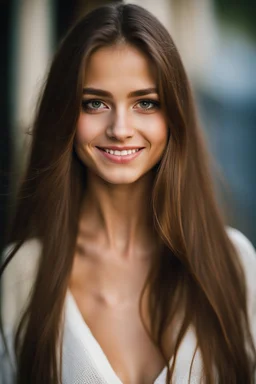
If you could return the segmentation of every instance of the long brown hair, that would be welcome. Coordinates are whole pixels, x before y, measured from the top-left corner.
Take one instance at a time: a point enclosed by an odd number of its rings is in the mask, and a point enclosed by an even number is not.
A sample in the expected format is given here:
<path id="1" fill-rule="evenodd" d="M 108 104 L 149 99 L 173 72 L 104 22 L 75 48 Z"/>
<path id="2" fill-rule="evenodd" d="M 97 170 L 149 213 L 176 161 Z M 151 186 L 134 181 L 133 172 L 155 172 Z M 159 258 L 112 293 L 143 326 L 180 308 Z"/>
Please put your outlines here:
<path id="1" fill-rule="evenodd" d="M 58 342 L 61 337 L 62 312 L 72 266 L 78 226 L 78 220 L 82 198 L 86 185 L 85 168 L 77 157 L 73 147 L 77 120 L 80 112 L 84 72 L 88 57 L 99 48 L 125 42 L 136 47 L 147 56 L 156 67 L 161 105 L 167 117 L 169 137 L 165 153 L 156 171 L 152 194 L 152 206 L 156 231 L 163 244 L 163 251 L 147 280 L 151 325 L 149 332 L 152 339 L 157 345 L 168 363 L 169 357 L 163 347 L 164 334 L 182 302 L 181 325 L 173 349 L 173 362 L 168 371 L 167 382 L 171 382 L 178 349 L 182 339 L 189 325 L 193 325 L 197 339 L 197 346 L 201 353 L 204 369 L 205 383 L 213 384 L 216 371 L 219 383 L 252 383 L 255 366 L 255 349 L 250 331 L 246 306 L 245 278 L 235 250 L 228 237 L 214 199 L 209 172 L 208 157 L 196 118 L 189 84 L 178 52 L 169 34 L 155 17 L 139 6 L 120 4 L 100 7 L 81 19 L 66 36 L 55 56 L 43 91 L 34 125 L 31 151 L 26 172 L 21 185 L 10 240 L 16 242 L 16 246 L 6 262 L 5 267 L 21 245 L 30 237 L 37 237 L 42 242 L 42 251 L 37 274 L 28 306 L 16 332 L 15 345 L 18 365 L 17 384 L 55 384 L 61 382 L 57 349 Z"/>

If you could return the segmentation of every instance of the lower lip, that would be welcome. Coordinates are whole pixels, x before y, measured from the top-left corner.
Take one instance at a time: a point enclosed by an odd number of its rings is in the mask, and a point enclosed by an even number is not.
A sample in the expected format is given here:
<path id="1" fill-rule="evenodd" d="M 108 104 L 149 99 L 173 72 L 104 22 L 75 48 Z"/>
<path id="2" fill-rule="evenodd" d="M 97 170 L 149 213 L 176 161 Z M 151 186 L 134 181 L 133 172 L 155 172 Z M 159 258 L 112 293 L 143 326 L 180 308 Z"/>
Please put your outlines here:
<path id="1" fill-rule="evenodd" d="M 97 148 L 100 153 L 106 158 L 112 162 L 118 164 L 124 164 L 128 163 L 133 160 L 139 156 L 143 149 L 143 148 L 136 152 L 132 154 L 123 156 L 115 155 L 111 154 Z"/>

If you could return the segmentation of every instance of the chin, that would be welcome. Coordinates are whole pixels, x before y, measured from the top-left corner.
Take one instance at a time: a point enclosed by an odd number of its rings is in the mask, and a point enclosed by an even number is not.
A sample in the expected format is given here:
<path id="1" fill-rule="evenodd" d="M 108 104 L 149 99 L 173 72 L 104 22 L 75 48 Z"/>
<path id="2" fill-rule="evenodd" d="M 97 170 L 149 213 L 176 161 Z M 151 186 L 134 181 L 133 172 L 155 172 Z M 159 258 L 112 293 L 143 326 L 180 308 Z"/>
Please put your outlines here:
<path id="1" fill-rule="evenodd" d="M 109 184 L 116 185 L 127 185 L 132 184 L 139 180 L 139 178 L 127 178 L 122 177 L 118 178 L 103 178 L 104 181 Z"/>
<path id="2" fill-rule="evenodd" d="M 130 171 L 126 172 L 124 170 L 120 172 L 107 172 L 109 173 L 103 172 L 105 173 L 97 172 L 98 177 L 99 177 L 107 183 L 109 184 L 116 185 L 126 185 L 133 184 L 143 179 L 145 182 L 145 179 L 154 177 L 155 171 L 154 173 L 154 169 L 150 168 L 152 169 L 147 170 L 144 172 L 133 172 L 135 171 L 129 172 Z"/>
<path id="3" fill-rule="evenodd" d="M 98 174 L 98 176 L 102 179 L 107 183 L 114 185 L 127 185 L 135 183 L 137 181 L 143 177 L 145 175 L 138 175 L 132 174 L 134 175 L 128 174 L 126 175 L 123 171 L 121 174 L 109 175 Z"/>

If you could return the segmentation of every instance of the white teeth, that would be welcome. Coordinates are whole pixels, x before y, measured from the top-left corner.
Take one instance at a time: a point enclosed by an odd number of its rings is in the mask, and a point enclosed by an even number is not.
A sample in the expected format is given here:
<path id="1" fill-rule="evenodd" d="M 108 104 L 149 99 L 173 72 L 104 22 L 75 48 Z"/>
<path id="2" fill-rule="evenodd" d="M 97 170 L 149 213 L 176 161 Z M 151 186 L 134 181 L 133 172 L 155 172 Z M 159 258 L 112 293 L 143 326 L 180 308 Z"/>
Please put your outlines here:
<path id="1" fill-rule="evenodd" d="M 117 156 L 125 156 L 133 154 L 139 151 L 139 149 L 126 150 L 118 151 L 119 150 L 104 149 L 104 151 L 110 154 Z"/>

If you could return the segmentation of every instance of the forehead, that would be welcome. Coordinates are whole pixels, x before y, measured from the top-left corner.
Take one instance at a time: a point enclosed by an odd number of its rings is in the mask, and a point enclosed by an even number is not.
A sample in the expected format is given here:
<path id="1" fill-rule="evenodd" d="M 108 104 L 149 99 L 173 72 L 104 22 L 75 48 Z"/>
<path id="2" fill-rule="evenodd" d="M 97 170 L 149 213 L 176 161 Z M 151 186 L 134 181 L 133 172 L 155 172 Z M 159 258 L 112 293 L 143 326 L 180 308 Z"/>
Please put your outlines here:
<path id="1" fill-rule="evenodd" d="M 140 89 L 140 88 L 152 86 L 156 86 L 156 82 L 155 67 L 149 58 L 135 47 L 127 44 L 122 44 L 108 47 L 104 47 L 99 49 L 93 53 L 87 62 L 85 70 L 84 85 L 89 86 L 110 88 L 118 85 L 120 87 Z"/>

